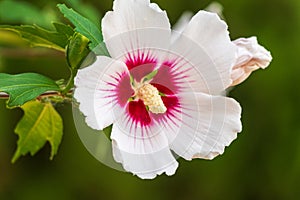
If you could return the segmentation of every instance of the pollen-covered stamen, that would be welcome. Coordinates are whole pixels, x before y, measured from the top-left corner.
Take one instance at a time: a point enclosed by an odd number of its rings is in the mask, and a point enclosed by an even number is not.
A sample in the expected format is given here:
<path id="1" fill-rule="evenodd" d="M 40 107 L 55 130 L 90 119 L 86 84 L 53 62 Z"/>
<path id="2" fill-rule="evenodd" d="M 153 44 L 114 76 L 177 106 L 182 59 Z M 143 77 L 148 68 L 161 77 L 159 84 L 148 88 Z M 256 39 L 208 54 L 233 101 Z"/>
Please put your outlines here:
<path id="1" fill-rule="evenodd" d="M 148 106 L 150 112 L 155 113 L 155 114 L 164 113 L 168 110 L 167 109 L 164 104 L 158 91 L 157 88 L 148 83 L 146 83 L 139 87 L 136 94 L 136 97 L 140 99 L 144 102 L 145 106 Z"/>

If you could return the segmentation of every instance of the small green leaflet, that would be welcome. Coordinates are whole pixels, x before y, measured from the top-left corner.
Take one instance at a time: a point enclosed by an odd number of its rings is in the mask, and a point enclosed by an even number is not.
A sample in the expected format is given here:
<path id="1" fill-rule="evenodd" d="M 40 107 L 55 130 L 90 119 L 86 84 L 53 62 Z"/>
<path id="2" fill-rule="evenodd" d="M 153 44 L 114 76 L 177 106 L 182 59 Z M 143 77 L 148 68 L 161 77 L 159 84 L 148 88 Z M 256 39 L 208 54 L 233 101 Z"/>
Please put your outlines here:
<path id="1" fill-rule="evenodd" d="M 29 152 L 32 156 L 44 146 L 47 141 L 51 144 L 51 152 L 50 159 L 52 160 L 55 154 L 57 153 L 59 145 L 60 145 L 63 133 L 63 124 L 62 120 L 60 116 L 53 107 L 51 103 L 42 103 L 38 101 L 30 101 L 25 104 L 21 107 L 24 111 L 24 115 L 16 127 L 15 132 L 19 137 L 17 144 L 17 149 L 12 159 L 13 164 L 21 155 L 25 155 Z"/>
<path id="2" fill-rule="evenodd" d="M 68 8 L 66 5 L 62 4 L 58 4 L 57 6 L 62 14 L 64 14 L 64 16 L 72 22 L 75 27 L 75 31 L 76 31 L 87 37 L 91 42 L 90 45 L 91 50 L 92 50 L 97 46 L 102 43 L 103 38 L 99 27 L 98 27 L 92 22 L 88 19 L 84 17 L 78 13 L 73 10 L 72 8 Z"/>
<path id="3" fill-rule="evenodd" d="M 42 28 L 36 25 L 22 25 L 18 26 L 6 25 L 0 25 L 0 30 L 6 30 L 15 32 L 19 34 L 22 38 L 26 40 L 34 47 L 43 47 L 55 49 L 64 52 L 69 39 L 73 34 L 73 33 L 67 25 L 59 24 L 60 23 L 55 23 L 54 25 L 56 29 L 56 31 L 50 31 Z"/>
<path id="4" fill-rule="evenodd" d="M 3 73 L 0 73 L 0 92 L 9 93 L 10 97 L 7 103 L 8 107 L 10 108 L 22 105 L 28 101 L 34 99 L 41 94 L 47 91 L 60 91 L 59 86 L 51 79 L 42 75 L 34 73 L 26 73 L 14 75 L 7 74 Z"/>

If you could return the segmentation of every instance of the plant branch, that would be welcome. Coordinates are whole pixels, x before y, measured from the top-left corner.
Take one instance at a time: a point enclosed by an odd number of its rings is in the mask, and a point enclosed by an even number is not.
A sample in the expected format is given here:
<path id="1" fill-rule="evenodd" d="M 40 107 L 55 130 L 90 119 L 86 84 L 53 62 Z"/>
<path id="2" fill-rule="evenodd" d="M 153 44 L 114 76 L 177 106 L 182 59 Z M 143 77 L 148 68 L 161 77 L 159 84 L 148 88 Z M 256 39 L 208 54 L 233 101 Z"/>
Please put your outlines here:
<path id="1" fill-rule="evenodd" d="M 59 96 L 63 96 L 60 92 L 50 91 L 48 92 L 46 92 L 38 96 L 37 99 L 39 99 L 47 97 Z M 1 92 L 0 93 L 0 99 L 9 99 L 9 95 L 5 93 Z M 70 94 L 74 91 L 71 89 L 66 93 L 64 94 L 68 94 L 68 93 Z"/>

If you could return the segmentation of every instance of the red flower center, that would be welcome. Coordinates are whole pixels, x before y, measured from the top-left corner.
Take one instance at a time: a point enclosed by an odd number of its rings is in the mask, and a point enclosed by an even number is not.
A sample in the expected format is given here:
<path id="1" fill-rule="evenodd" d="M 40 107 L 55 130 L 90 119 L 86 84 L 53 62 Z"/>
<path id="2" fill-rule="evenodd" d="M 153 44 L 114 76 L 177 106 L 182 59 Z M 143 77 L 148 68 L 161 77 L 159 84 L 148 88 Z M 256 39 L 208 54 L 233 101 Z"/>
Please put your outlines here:
<path id="1" fill-rule="evenodd" d="M 148 55 L 142 54 L 138 54 L 138 56 L 134 56 L 128 55 L 126 62 L 125 62 L 130 72 L 130 75 L 126 73 L 119 75 L 118 80 L 118 84 L 116 87 L 116 94 L 119 105 L 125 108 L 128 116 L 132 121 L 135 125 L 139 125 L 143 127 L 147 126 L 151 124 L 153 120 L 159 121 L 165 117 L 169 118 L 174 115 L 174 112 L 178 112 L 180 106 L 178 98 L 177 99 L 176 94 L 180 88 L 176 83 L 176 74 L 172 70 L 173 66 L 172 62 L 165 62 L 163 65 L 159 66 L 156 60 Z M 149 103 L 145 102 L 146 98 L 132 98 L 135 94 L 134 88 L 131 84 L 130 76 L 137 82 L 141 82 L 145 76 L 154 71 L 154 70 L 158 65 L 157 73 L 149 83 L 153 87 L 158 91 L 160 99 L 165 107 L 166 107 L 166 111 L 157 114 L 153 112 L 149 109 Z"/>

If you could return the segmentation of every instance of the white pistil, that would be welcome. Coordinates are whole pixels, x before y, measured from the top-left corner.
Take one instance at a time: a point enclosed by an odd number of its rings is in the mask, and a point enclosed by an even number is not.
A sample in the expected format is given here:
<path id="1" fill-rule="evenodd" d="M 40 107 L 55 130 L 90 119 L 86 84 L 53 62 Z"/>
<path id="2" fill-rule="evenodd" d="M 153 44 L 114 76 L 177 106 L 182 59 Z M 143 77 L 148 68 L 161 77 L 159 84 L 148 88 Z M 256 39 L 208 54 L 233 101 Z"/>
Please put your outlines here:
<path id="1" fill-rule="evenodd" d="M 136 90 L 136 96 L 137 98 L 142 100 L 146 106 L 148 106 L 150 112 L 157 114 L 164 113 L 168 110 L 167 109 L 164 104 L 158 91 L 157 88 L 148 83 L 146 83 L 144 84 Z"/>

